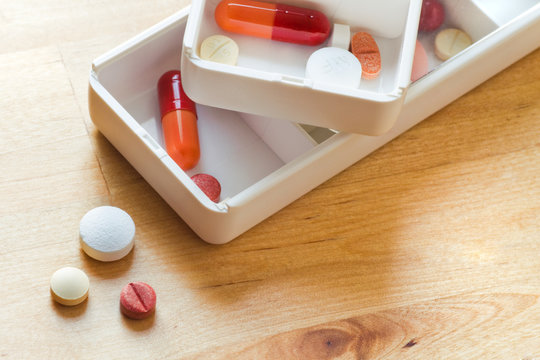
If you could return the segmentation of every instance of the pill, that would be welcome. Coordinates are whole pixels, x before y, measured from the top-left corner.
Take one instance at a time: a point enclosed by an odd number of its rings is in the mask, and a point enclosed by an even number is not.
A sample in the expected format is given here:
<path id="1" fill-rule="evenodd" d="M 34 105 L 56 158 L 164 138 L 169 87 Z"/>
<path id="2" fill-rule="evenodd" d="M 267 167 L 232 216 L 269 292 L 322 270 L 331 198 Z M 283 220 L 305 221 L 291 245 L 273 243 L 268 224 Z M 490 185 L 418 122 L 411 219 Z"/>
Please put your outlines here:
<path id="1" fill-rule="evenodd" d="M 442 60 L 446 60 L 457 54 L 472 44 L 472 41 L 469 35 L 462 31 L 457 29 L 450 28 L 442 30 L 438 33 L 435 39 L 435 52 L 436 56 Z"/>
<path id="2" fill-rule="evenodd" d="M 372 36 L 365 32 L 358 32 L 353 35 L 351 42 L 351 51 L 360 61 L 362 68 L 362 77 L 366 79 L 374 79 L 378 77 L 381 69 L 381 55 L 377 44 Z"/>
<path id="3" fill-rule="evenodd" d="M 321 82 L 334 85 L 357 88 L 360 84 L 362 73 L 362 67 L 358 58 L 347 50 L 335 47 L 325 47 L 314 52 L 309 58 L 306 67 L 306 78 L 309 78 L 317 82 Z"/>
<path id="4" fill-rule="evenodd" d="M 129 318 L 138 320 L 147 318 L 154 313 L 156 304 L 156 294 L 153 288 L 149 285 L 143 282 L 131 282 L 125 286 L 121 291 L 120 298 L 120 309 L 123 314 Z"/>
<path id="5" fill-rule="evenodd" d="M 87 255 L 99 261 L 108 262 L 118 260 L 124 257 L 130 252 L 134 245 L 135 225 L 131 217 L 124 210 L 111 206 L 101 206 L 91 210 L 84 215 L 80 222 L 80 243 L 83 250 Z"/>
<path id="6" fill-rule="evenodd" d="M 235 33 L 280 41 L 306 45 L 319 45 L 327 39 L 330 33 L 330 23 L 325 15 L 319 11 L 305 8 L 282 4 L 250 0 L 222 0 L 215 9 L 215 21 L 223 30 Z"/>
<path id="7" fill-rule="evenodd" d="M 331 34 L 328 42 L 328 46 L 331 47 L 344 48 L 342 49 L 348 50 L 350 46 L 351 37 L 351 33 L 350 26 L 342 24 L 334 24 L 332 34 Z"/>
<path id="8" fill-rule="evenodd" d="M 192 168 L 198 163 L 200 156 L 200 148 L 197 124 L 197 116 L 195 103 L 186 95 L 182 86 L 180 70 L 173 70 L 167 72 L 161 76 L 158 82 L 158 95 L 160 107 L 162 130 L 164 140 L 167 153 L 184 171 Z"/>
<path id="9" fill-rule="evenodd" d="M 56 271 L 52 276 L 50 282 L 50 291 L 52 296 L 55 301 L 63 305 L 70 306 L 78 305 L 88 297 L 89 287 L 89 280 L 86 274 L 80 269 L 72 267 L 65 267 Z"/>
<path id="10" fill-rule="evenodd" d="M 207 38 L 201 43 L 200 54 L 202 59 L 225 64 L 232 65 L 236 65 L 239 53 L 238 45 L 229 37 L 222 35 L 214 35 Z"/>
<path id="11" fill-rule="evenodd" d="M 432 31 L 437 29 L 441 26 L 444 21 L 445 13 L 443 5 L 437 0 L 424 0 L 422 4 L 419 25 L 419 31 Z"/>
<path id="12" fill-rule="evenodd" d="M 221 190 L 221 186 L 217 179 L 210 175 L 206 174 L 197 174 L 191 177 L 192 180 L 212 201 L 217 202 L 219 201 Z"/>
<path id="13" fill-rule="evenodd" d="M 429 68 L 428 56 L 422 44 L 417 40 L 415 50 L 412 69 L 411 76 L 411 81 L 416 81 L 427 73 Z"/>

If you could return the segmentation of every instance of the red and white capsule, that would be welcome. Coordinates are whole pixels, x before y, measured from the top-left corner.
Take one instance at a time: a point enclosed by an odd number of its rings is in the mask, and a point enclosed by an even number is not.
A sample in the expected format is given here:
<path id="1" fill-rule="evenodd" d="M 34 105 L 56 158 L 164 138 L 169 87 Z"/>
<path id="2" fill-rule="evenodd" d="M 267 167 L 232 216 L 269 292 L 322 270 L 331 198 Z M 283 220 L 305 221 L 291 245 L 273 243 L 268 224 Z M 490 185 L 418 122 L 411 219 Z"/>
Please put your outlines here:
<path id="1" fill-rule="evenodd" d="M 224 30 L 231 32 L 263 38 L 305 45 L 320 45 L 329 37 L 331 27 L 328 18 L 320 11 L 294 6 L 250 0 L 223 0 L 217 6 L 215 12 L 215 19 L 218 25 Z"/>

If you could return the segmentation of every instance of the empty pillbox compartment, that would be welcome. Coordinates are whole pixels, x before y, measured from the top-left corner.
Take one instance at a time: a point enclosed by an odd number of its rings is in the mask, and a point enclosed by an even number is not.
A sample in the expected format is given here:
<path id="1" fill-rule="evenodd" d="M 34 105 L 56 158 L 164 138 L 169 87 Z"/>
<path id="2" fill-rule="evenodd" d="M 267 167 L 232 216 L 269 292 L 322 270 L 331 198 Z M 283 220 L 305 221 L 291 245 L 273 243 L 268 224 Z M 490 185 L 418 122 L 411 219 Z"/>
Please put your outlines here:
<path id="1" fill-rule="evenodd" d="M 160 117 L 156 91 L 157 80 L 163 72 L 180 67 L 181 45 L 189 9 L 181 11 L 95 60 L 90 78 L 89 97 L 90 114 L 97 127 L 201 238 L 212 243 L 226 243 L 324 181 L 333 176 L 408 129 L 432 113 L 538 46 L 536 35 L 540 29 L 540 5 L 527 0 L 521 0 L 506 6 L 520 7 L 521 13 L 536 5 L 517 20 L 507 24 L 512 19 L 493 16 L 501 11 L 478 6 L 481 0 L 445 1 L 449 23 L 470 33 L 475 43 L 461 54 L 441 64 L 434 64 L 434 70 L 412 85 L 399 118 L 393 129 L 382 136 L 372 137 L 295 124 L 290 122 L 207 106 L 198 106 L 201 153 L 201 160 L 196 168 L 187 172 L 182 171 L 165 152 L 161 132 Z M 220 204 L 211 202 L 188 177 L 198 172 L 209 173 L 219 179 L 223 188 Z M 499 62 L 484 62 L 493 57 L 493 48 L 503 43 L 509 51 L 496 58 Z M 472 5 L 477 9 L 476 20 L 465 21 Z M 433 97 L 433 91 L 445 87 L 444 94 Z M 504 6 L 500 1 L 492 6 Z"/>
<path id="2" fill-rule="evenodd" d="M 318 46 L 298 45 L 232 33 L 222 30 L 215 21 L 214 10 L 221 0 L 199 0 L 193 2 L 184 40 L 184 58 L 182 62 L 185 90 L 196 102 L 266 116 L 272 116 L 292 121 L 370 135 L 378 135 L 388 130 L 399 113 L 410 78 L 421 0 L 376 0 L 364 1 L 352 0 L 284 1 L 288 4 L 318 10 L 327 16 L 331 24 L 336 23 L 349 25 L 352 33 L 365 30 L 374 37 L 381 53 L 381 71 L 378 77 L 372 80 L 363 79 L 358 88 L 335 86 L 305 78 L 305 68 L 310 55 L 317 50 L 328 45 L 329 40 Z M 239 46 L 239 58 L 236 66 L 217 63 L 200 59 L 199 52 L 201 44 L 207 37 L 217 34 L 225 35 L 233 39 Z M 359 117 L 358 113 L 367 114 L 366 118 Z M 281 103 L 279 108 L 274 107 L 275 103 Z"/>

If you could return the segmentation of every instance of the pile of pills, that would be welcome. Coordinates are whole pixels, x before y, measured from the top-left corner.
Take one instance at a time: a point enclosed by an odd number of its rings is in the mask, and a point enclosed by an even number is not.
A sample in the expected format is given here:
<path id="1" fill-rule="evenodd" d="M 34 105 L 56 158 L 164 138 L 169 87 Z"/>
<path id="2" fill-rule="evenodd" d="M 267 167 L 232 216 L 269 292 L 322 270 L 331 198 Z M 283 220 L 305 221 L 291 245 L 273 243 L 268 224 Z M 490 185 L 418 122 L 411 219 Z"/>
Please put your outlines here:
<path id="1" fill-rule="evenodd" d="M 119 260 L 127 255 L 133 249 L 135 230 L 135 225 L 131 217 L 124 211 L 116 207 L 108 206 L 101 206 L 91 210 L 82 217 L 80 224 L 80 241 L 82 250 L 89 256 L 99 261 L 106 262 Z M 68 266 L 55 271 L 50 280 L 50 290 L 52 298 L 60 304 L 67 306 L 75 306 L 85 301 L 89 295 L 90 282 L 88 276 L 80 269 Z M 132 319 L 145 319 L 155 312 L 156 296 L 154 289 L 148 284 L 141 282 L 132 282 L 125 286 L 120 293 L 120 309 L 123 314 Z"/>
<path id="2" fill-rule="evenodd" d="M 469 35 L 460 29 L 452 28 L 447 28 L 440 30 L 445 21 L 445 12 L 444 7 L 439 0 L 423 0 L 419 25 L 419 32 L 428 33 L 432 33 L 438 30 L 434 39 L 434 51 L 437 58 L 444 61 L 449 59 L 469 47 L 473 42 Z M 415 81 L 427 73 L 429 69 L 428 58 L 425 50 L 421 43 L 417 41 L 411 77 L 411 81 Z"/>
<path id="3" fill-rule="evenodd" d="M 351 36 L 351 28 L 347 25 L 334 23 L 332 32 L 330 23 L 324 14 L 316 10 L 275 3 L 247 0 L 221 0 L 215 10 L 215 19 L 218 26 L 224 31 L 268 39 L 304 45 L 319 45 L 328 40 L 328 47 L 314 51 L 308 60 L 305 73 L 306 78 L 319 82 L 333 85 L 356 88 L 360 85 L 360 79 L 372 80 L 377 78 L 381 70 L 381 56 L 378 45 L 372 36 L 365 32 L 357 32 Z M 239 52 L 238 46 L 231 38 L 221 35 L 212 35 L 204 40 L 201 44 L 199 52 L 201 59 L 231 65 L 236 65 Z"/>
<path id="4" fill-rule="evenodd" d="M 361 67 L 361 79 L 372 80 L 379 76 L 381 69 L 381 53 L 375 40 L 371 34 L 363 31 L 352 34 L 349 25 L 334 24 L 331 32 L 327 17 L 318 11 L 304 8 L 291 7 L 287 5 L 248 0 L 221 0 L 215 10 L 215 21 L 221 29 L 229 32 L 306 45 L 321 45 L 326 39 L 329 50 L 320 49 L 313 52 L 306 65 L 305 77 L 319 82 L 340 86 L 356 88 L 361 84 L 354 74 Z M 221 35 L 212 35 L 203 41 L 200 48 L 201 59 L 232 65 L 237 63 L 239 52 L 238 46 L 231 38 Z M 434 41 L 435 55 L 443 61 L 454 56 L 472 44 L 470 36 L 460 29 L 448 28 L 437 33 Z M 445 9 L 440 0 L 423 0 L 418 31 L 430 33 L 440 29 L 445 22 Z M 411 80 L 416 81 L 429 71 L 428 57 L 422 43 L 416 42 Z M 298 18 L 309 17 L 313 19 L 308 22 L 294 22 L 291 17 L 293 12 Z M 358 60 L 360 67 L 346 52 L 351 52 Z M 314 39 L 311 43 L 306 39 L 308 35 Z"/>

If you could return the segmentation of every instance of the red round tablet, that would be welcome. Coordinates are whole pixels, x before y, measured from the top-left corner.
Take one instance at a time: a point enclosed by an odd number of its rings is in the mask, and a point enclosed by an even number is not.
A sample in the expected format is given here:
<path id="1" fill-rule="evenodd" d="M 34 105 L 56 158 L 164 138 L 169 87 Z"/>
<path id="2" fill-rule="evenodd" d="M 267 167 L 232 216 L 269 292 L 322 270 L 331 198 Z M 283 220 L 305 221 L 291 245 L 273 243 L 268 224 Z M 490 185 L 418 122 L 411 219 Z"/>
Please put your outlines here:
<path id="1" fill-rule="evenodd" d="M 219 201 L 221 190 L 221 186 L 217 179 L 210 175 L 206 174 L 198 174 L 191 177 L 194 182 L 212 201 L 217 202 Z"/>
<path id="2" fill-rule="evenodd" d="M 424 0 L 422 4 L 419 26 L 419 31 L 431 31 L 435 30 L 441 26 L 444 21 L 445 15 L 444 8 L 442 4 L 437 0 Z"/>
<path id="3" fill-rule="evenodd" d="M 126 316 L 132 319 L 143 319 L 148 317 L 154 313 L 156 302 L 156 295 L 154 289 L 149 285 L 143 282 L 133 282 L 128 284 L 122 289 L 120 297 L 120 304 L 121 312 Z"/>

